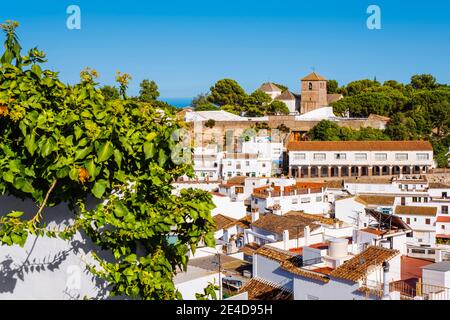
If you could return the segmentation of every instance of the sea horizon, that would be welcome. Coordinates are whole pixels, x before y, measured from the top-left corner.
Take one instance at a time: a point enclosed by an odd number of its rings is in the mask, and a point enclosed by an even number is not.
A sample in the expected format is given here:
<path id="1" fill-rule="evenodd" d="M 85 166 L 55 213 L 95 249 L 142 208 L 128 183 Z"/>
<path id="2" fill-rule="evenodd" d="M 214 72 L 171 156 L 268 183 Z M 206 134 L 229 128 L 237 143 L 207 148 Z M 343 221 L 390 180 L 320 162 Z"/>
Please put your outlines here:
<path id="1" fill-rule="evenodd" d="M 160 98 L 160 100 L 169 104 L 173 106 L 178 108 L 182 108 L 189 107 L 191 104 L 193 98 L 191 97 L 167 97 L 165 98 Z"/>

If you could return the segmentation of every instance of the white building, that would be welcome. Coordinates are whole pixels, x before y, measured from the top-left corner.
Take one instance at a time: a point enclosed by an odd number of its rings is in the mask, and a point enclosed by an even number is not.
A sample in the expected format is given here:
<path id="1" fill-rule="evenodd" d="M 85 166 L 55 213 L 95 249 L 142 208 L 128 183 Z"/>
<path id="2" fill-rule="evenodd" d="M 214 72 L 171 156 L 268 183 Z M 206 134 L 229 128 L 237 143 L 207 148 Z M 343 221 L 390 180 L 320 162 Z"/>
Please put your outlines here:
<path id="1" fill-rule="evenodd" d="M 435 166 L 433 159 L 433 150 L 431 144 L 426 141 L 292 141 L 288 144 L 289 164 L 289 175 L 296 177 L 338 177 L 361 176 L 373 176 L 407 174 L 417 174 L 424 173 Z"/>
<path id="2" fill-rule="evenodd" d="M 258 156 L 258 154 L 238 153 L 225 153 L 222 164 L 222 179 L 227 180 L 236 176 L 259 177 L 272 177 L 272 160 L 269 158 L 263 158 Z"/>
<path id="3" fill-rule="evenodd" d="M 329 205 L 326 198 L 326 192 L 323 183 L 315 182 L 299 183 L 301 182 L 290 185 L 277 185 L 273 184 L 262 187 L 256 188 L 253 191 L 251 199 L 251 206 L 252 210 L 258 210 L 260 213 L 271 212 L 278 214 L 283 214 L 290 211 L 302 211 L 313 214 L 322 214 L 327 213 L 329 209 Z"/>
<path id="4" fill-rule="evenodd" d="M 344 181 L 344 188 L 351 194 L 355 195 L 355 199 L 365 198 L 373 202 L 377 200 L 384 203 L 372 208 L 386 213 L 390 212 L 400 216 L 414 231 L 408 241 L 411 245 L 428 246 L 434 246 L 437 244 L 446 244 L 450 245 L 450 226 L 447 222 L 447 217 L 449 217 L 450 193 L 450 186 L 440 183 L 429 183 L 426 176 L 401 176 L 385 179 L 377 179 L 359 178 L 355 180 Z M 336 217 L 346 222 L 354 216 L 355 209 L 351 210 L 351 206 L 357 207 L 361 207 L 361 200 L 358 205 L 352 200 L 339 200 L 335 202 L 335 211 Z"/>
<path id="5" fill-rule="evenodd" d="M 288 108 L 290 113 L 297 113 L 297 105 L 295 96 L 288 90 L 283 91 L 283 90 L 274 84 L 270 82 L 261 85 L 259 89 L 271 97 L 272 101 L 275 100 L 281 101 L 281 102 L 285 103 Z"/>
<path id="6" fill-rule="evenodd" d="M 216 181 L 220 180 L 221 176 L 221 165 L 223 156 L 223 152 L 219 152 L 218 145 L 212 145 L 207 147 L 198 147 L 194 149 L 193 159 L 194 165 L 194 169 L 197 181 Z"/>
<path id="7" fill-rule="evenodd" d="M 272 163 L 272 170 L 271 175 L 277 174 L 281 173 L 282 169 L 283 161 L 283 142 L 272 142 L 270 137 L 264 137 L 252 136 L 249 141 L 244 141 L 242 144 L 242 153 L 253 154 L 257 154 L 259 159 L 270 159 Z"/>
<path id="8" fill-rule="evenodd" d="M 395 297 L 383 284 L 400 280 L 400 257 L 398 251 L 377 246 L 371 246 L 360 253 L 355 255 L 350 252 L 346 240 L 342 238 L 328 241 L 324 246 L 313 247 L 309 246 L 304 246 L 302 255 L 292 252 L 267 246 L 262 247 L 255 251 L 253 262 L 253 275 L 259 279 L 263 279 L 275 284 L 284 291 L 293 292 L 295 300 L 347 300 L 380 299 L 385 296 Z M 305 253 L 309 258 L 305 260 Z M 386 262 L 390 264 L 388 269 Z"/>

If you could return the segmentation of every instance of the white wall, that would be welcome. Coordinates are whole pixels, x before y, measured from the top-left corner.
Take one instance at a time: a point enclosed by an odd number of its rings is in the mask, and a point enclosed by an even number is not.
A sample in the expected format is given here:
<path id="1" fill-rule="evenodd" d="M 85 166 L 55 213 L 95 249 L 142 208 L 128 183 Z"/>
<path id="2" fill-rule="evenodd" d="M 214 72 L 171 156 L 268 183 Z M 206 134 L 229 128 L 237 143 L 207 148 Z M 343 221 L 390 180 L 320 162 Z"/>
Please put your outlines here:
<path id="1" fill-rule="evenodd" d="M 211 283 L 219 285 L 219 274 L 218 272 L 203 277 L 180 283 L 175 283 L 176 290 L 179 290 L 183 297 L 183 300 L 196 300 L 195 293 L 199 293 L 203 294 L 206 287 Z M 219 298 L 219 292 L 217 289 L 216 293 Z"/>
<path id="2" fill-rule="evenodd" d="M 232 201 L 229 197 L 223 196 L 219 196 L 213 195 L 213 202 L 217 207 L 211 211 L 211 215 L 214 216 L 218 214 L 222 214 L 231 218 L 240 219 L 246 216 L 246 207 L 243 201 Z"/>
<path id="3" fill-rule="evenodd" d="M 362 151 L 289 151 L 289 165 L 312 166 L 328 165 L 339 166 L 349 165 L 360 166 L 364 166 L 368 165 L 379 166 L 391 165 L 396 166 L 434 166 L 433 157 L 433 151 L 368 151 L 364 150 Z M 380 153 L 387 154 L 387 159 L 382 161 L 375 160 L 375 155 Z M 367 160 L 355 160 L 355 154 L 362 153 L 367 154 Z M 396 160 L 396 155 L 397 153 L 408 154 L 408 160 Z M 417 160 L 416 155 L 424 153 L 428 154 L 429 160 Z M 314 159 L 314 154 L 318 153 L 322 153 L 326 155 L 325 160 L 320 160 Z M 346 153 L 346 159 L 335 159 L 335 153 Z M 300 159 L 295 157 L 296 154 L 305 154 L 305 159 Z"/>
<path id="4" fill-rule="evenodd" d="M 355 200 L 355 197 L 340 199 L 335 202 L 335 218 L 345 222 L 346 223 L 354 226 L 358 226 L 358 218 L 359 220 L 359 227 L 363 228 L 368 225 L 369 221 L 369 217 L 367 215 L 365 211 L 365 205 Z"/>
<path id="5" fill-rule="evenodd" d="M 83 299 L 84 296 L 106 298 L 107 292 L 101 290 L 105 283 L 87 271 L 85 261 L 92 263 L 91 251 L 95 250 L 101 256 L 105 255 L 84 235 L 77 233 L 72 240 L 66 241 L 44 237 L 37 238 L 31 235 L 28 238 L 24 248 L 17 246 L 0 246 L 0 299 L 50 299 L 54 300 L 77 299 Z M 44 219 L 52 226 L 67 224 L 73 215 L 68 209 L 67 205 L 60 205 L 53 208 L 46 208 L 43 213 Z M 22 211 L 35 214 L 36 210 L 36 205 L 30 201 L 23 201 L 19 199 L 5 196 L 0 198 L 0 207 L 3 215 L 13 210 Z M 27 219 L 29 215 L 23 218 Z"/>

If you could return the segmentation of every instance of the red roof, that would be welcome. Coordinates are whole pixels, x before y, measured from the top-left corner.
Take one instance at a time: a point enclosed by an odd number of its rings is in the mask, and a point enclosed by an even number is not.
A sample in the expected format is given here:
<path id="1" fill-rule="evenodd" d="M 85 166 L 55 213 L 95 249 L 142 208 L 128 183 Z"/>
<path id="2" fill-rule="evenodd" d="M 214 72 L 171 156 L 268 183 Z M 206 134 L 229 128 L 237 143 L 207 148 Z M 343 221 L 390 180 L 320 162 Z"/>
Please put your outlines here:
<path id="1" fill-rule="evenodd" d="M 442 234 L 437 234 L 436 237 L 437 238 L 450 239 L 450 235 Z"/>
<path id="2" fill-rule="evenodd" d="M 432 264 L 433 262 L 427 260 L 415 258 L 405 256 L 401 256 L 401 280 L 407 280 L 413 278 L 422 278 L 422 271 L 421 267 L 425 266 L 426 265 Z"/>
<path id="3" fill-rule="evenodd" d="M 440 216 L 438 216 L 436 222 L 446 223 L 450 223 L 450 217 Z"/>
<path id="4" fill-rule="evenodd" d="M 385 231 L 372 228 L 365 228 L 367 229 L 362 229 L 361 231 L 377 235 L 378 236 L 382 235 L 386 232 Z"/>

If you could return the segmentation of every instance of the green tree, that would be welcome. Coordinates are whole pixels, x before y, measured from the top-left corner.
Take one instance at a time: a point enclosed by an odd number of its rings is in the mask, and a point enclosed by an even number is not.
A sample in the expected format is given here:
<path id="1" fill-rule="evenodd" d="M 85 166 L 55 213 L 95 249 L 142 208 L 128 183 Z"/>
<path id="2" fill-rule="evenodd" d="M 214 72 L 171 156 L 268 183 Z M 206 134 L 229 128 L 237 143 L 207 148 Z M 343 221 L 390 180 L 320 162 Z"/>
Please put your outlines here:
<path id="1" fill-rule="evenodd" d="M 211 95 L 207 98 L 210 102 L 221 107 L 225 105 L 242 106 L 244 103 L 247 96 L 245 92 L 235 80 L 229 79 L 222 79 L 217 82 L 214 86 L 210 88 Z"/>
<path id="2" fill-rule="evenodd" d="M 348 83 L 345 89 L 345 91 L 346 95 L 351 96 L 360 94 L 368 90 L 368 89 L 381 86 L 381 85 L 378 81 L 374 80 L 365 79 L 363 80 L 359 80 Z"/>
<path id="3" fill-rule="evenodd" d="M 339 93 L 339 86 L 337 81 L 335 80 L 328 80 L 327 83 L 327 92 L 328 94 L 332 94 Z"/>
<path id="4" fill-rule="evenodd" d="M 158 87 L 156 83 L 152 80 L 144 79 L 140 84 L 140 90 L 138 99 L 142 102 L 151 102 L 156 100 L 159 96 Z"/>
<path id="5" fill-rule="evenodd" d="M 413 88 L 417 90 L 424 89 L 434 89 L 438 87 L 439 86 L 437 82 L 435 77 L 430 74 L 422 74 L 418 75 L 412 75 L 410 84 Z"/>
<path id="6" fill-rule="evenodd" d="M 258 116 L 262 116 L 266 114 L 268 110 L 268 106 L 272 99 L 269 95 L 260 90 L 255 90 L 251 95 L 246 97 L 243 107 L 240 110 L 246 114 L 244 115 L 251 117 Z"/>
<path id="7" fill-rule="evenodd" d="M 112 260 L 105 260 L 94 249 L 93 254 L 99 265 L 88 266 L 91 273 L 107 281 L 112 295 L 126 295 L 134 298 L 151 299 L 179 299 L 182 295 L 175 289 L 173 278 L 177 270 L 187 268 L 187 250 L 195 250 L 200 241 L 209 246 L 214 246 L 214 222 L 209 211 L 214 207 L 210 195 L 204 191 L 191 189 L 173 193 L 172 182 L 184 175 L 193 176 L 192 164 L 179 155 L 191 156 L 191 148 L 180 144 L 171 137 L 178 136 L 183 124 L 164 110 L 155 108 L 151 104 L 128 100 L 106 101 L 94 80 L 98 75 L 94 69 L 82 70 L 80 83 L 68 87 L 59 80 L 56 72 L 42 69 L 39 63 L 33 63 L 29 68 L 13 66 L 14 59 L 0 64 L 0 186 L 0 196 L 9 195 L 34 201 L 37 207 L 36 212 L 30 212 L 32 219 L 25 219 L 23 212 L 14 211 L 0 216 L 0 245 L 24 245 L 29 235 L 57 237 L 68 241 L 78 230 L 84 233 L 99 247 L 112 255 Z M 52 228 L 42 223 L 46 207 L 52 207 L 67 201 L 73 213 L 73 221 L 66 227 Z M 96 197 L 100 204 L 90 210 L 86 206 L 87 197 Z M 121 92 L 124 98 L 128 76 L 121 79 Z M 32 61 L 32 57 L 24 55 L 21 61 Z M 169 237 L 175 237 L 177 241 L 169 241 Z M 11 56 L 12 52 L 6 52 L 4 56 Z"/>
<path id="8" fill-rule="evenodd" d="M 208 98 L 208 94 L 199 94 L 193 99 L 191 103 L 191 107 L 196 111 L 211 111 L 218 110 L 218 107 L 209 102 Z"/>
<path id="9" fill-rule="evenodd" d="M 274 100 L 273 102 L 268 105 L 268 113 L 275 114 L 289 114 L 289 109 L 285 103 L 281 101 L 278 100 Z"/>

